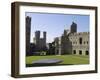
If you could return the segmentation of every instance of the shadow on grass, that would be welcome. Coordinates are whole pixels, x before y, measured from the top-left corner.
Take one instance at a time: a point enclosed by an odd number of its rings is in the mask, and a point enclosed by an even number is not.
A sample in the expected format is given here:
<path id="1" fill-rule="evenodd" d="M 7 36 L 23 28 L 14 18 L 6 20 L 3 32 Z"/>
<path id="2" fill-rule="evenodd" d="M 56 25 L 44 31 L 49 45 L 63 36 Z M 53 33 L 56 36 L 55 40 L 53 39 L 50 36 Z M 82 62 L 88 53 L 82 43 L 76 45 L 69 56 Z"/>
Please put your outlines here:
<path id="1" fill-rule="evenodd" d="M 49 64 L 26 64 L 26 67 L 35 67 L 48 66 L 56 66 L 69 65 L 75 65 L 73 64 L 51 64 L 47 63 Z"/>

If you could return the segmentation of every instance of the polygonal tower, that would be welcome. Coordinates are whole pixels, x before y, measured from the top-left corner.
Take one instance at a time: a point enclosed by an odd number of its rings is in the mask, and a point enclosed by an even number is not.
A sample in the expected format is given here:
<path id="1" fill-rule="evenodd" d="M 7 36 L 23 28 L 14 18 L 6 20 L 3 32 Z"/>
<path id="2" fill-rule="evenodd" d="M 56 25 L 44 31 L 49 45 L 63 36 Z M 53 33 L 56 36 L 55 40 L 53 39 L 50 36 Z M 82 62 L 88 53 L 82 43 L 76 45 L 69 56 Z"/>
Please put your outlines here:
<path id="1" fill-rule="evenodd" d="M 31 28 L 31 17 L 27 16 L 26 19 L 26 55 L 29 55 L 30 53 L 30 40 Z"/>
<path id="2" fill-rule="evenodd" d="M 77 32 L 77 24 L 73 22 L 72 23 L 72 24 L 70 28 L 70 33 L 74 33 Z"/>
<path id="3" fill-rule="evenodd" d="M 43 33 L 44 45 L 45 47 L 46 45 L 46 32 L 44 31 Z"/>
<path id="4" fill-rule="evenodd" d="M 40 31 L 36 31 L 35 34 L 35 45 L 39 46 L 40 42 Z"/>

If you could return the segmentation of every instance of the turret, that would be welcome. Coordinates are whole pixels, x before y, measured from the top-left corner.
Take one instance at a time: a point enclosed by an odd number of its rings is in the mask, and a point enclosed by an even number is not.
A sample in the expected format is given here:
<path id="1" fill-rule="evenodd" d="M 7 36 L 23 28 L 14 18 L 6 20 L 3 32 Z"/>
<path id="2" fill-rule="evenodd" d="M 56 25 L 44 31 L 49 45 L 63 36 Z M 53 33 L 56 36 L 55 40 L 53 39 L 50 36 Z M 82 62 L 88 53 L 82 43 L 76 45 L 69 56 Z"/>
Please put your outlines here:
<path id="1" fill-rule="evenodd" d="M 70 33 L 74 33 L 77 32 L 77 24 L 73 22 L 72 23 L 72 24 L 70 28 Z"/>

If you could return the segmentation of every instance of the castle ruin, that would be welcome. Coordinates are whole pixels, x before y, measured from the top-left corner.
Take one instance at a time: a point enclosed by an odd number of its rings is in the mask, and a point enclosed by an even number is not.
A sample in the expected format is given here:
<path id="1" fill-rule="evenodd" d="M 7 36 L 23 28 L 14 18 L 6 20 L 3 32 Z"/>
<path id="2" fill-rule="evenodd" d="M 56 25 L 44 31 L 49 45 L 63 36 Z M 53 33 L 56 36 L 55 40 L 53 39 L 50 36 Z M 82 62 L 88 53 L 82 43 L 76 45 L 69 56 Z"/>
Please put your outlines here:
<path id="1" fill-rule="evenodd" d="M 34 43 L 32 43 L 30 42 L 31 26 L 31 17 L 27 16 L 26 19 L 26 55 L 33 55 L 36 53 L 34 52 L 39 52 L 44 51 L 49 52 L 49 55 L 60 55 L 69 54 L 84 55 L 89 55 L 89 32 L 77 32 L 77 24 L 74 22 L 73 21 L 70 27 L 70 30 L 67 30 L 65 29 L 62 35 L 58 37 L 56 37 L 52 43 L 48 43 L 49 45 L 49 49 L 47 49 L 47 45 L 46 40 L 47 36 L 46 38 L 47 35 L 45 34 L 47 34 L 45 30 L 43 33 L 43 38 L 40 38 L 40 31 L 36 31 L 35 33 L 35 37 L 33 39 Z"/>
<path id="2" fill-rule="evenodd" d="M 55 41 L 55 53 L 56 55 L 69 54 L 85 55 L 89 55 L 89 32 L 77 32 L 77 24 L 73 22 L 72 23 L 72 24 L 70 28 L 70 30 L 64 30 L 63 34 L 59 37 L 56 37 L 54 41 Z"/>

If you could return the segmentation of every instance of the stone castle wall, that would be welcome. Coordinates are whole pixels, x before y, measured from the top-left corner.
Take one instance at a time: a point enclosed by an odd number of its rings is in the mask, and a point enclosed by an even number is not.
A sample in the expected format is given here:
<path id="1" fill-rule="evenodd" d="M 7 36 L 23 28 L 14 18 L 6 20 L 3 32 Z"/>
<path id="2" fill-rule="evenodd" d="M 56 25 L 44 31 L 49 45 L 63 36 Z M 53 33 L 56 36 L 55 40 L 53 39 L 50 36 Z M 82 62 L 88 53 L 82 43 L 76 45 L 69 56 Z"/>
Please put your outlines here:
<path id="1" fill-rule="evenodd" d="M 82 55 L 80 54 L 84 55 L 88 55 L 89 53 L 89 32 L 79 32 L 81 33 L 76 33 L 69 35 L 69 39 L 72 43 L 72 54 L 79 54 Z"/>
<path id="2" fill-rule="evenodd" d="M 66 30 L 65 29 L 63 33 L 59 38 L 58 36 L 55 40 L 55 54 L 60 54 L 58 55 L 65 54 L 69 54 L 84 55 L 89 55 L 89 32 L 77 32 L 77 24 L 73 22 L 71 26 L 70 31 Z"/>

